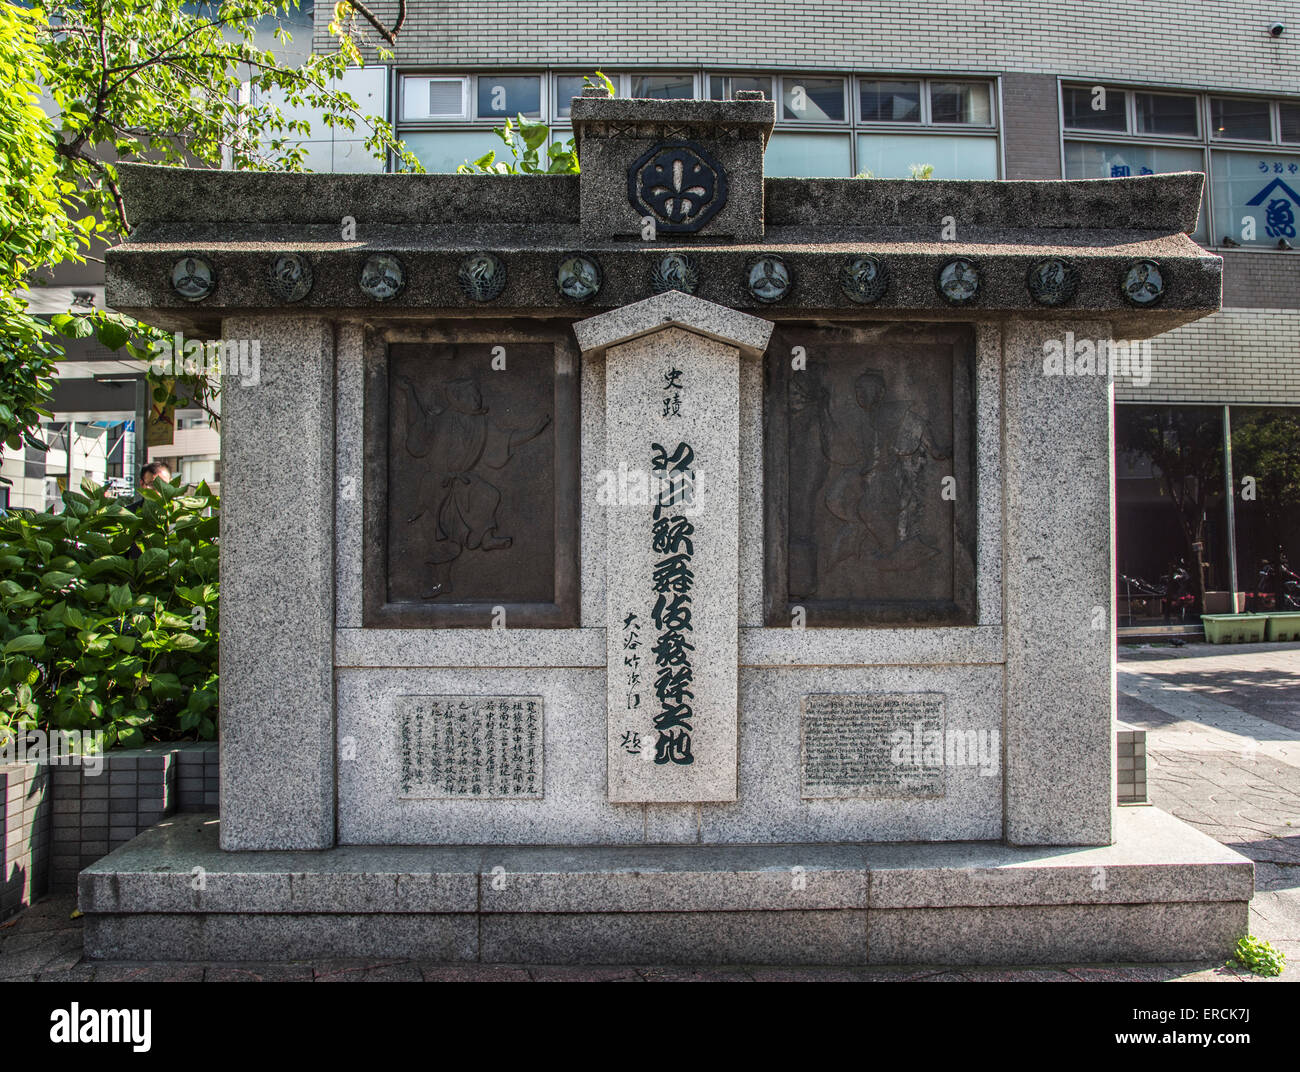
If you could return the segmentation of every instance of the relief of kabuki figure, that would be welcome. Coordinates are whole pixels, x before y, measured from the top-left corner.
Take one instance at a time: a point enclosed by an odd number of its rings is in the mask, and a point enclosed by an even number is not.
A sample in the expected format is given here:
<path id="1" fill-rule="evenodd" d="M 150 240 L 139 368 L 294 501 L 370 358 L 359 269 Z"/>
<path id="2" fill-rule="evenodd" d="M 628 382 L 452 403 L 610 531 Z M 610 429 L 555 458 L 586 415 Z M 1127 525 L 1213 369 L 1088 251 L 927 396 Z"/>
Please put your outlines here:
<path id="1" fill-rule="evenodd" d="M 451 566 L 467 550 L 495 551 L 511 547 L 513 537 L 499 530 L 498 515 L 502 494 L 483 471 L 504 469 L 519 448 L 537 437 L 550 425 L 550 414 L 544 414 L 527 427 L 509 427 L 492 419 L 478 383 L 472 378 L 456 378 L 435 388 L 433 399 L 422 399 L 411 381 L 399 376 L 395 427 L 405 427 L 405 447 L 423 471 L 407 525 L 421 525 L 427 535 L 421 546 L 431 552 L 425 561 L 432 571 L 423 599 L 435 599 L 452 594 Z M 400 410 L 406 409 L 404 422 Z"/>
<path id="2" fill-rule="evenodd" d="M 838 522 L 829 528 L 830 546 L 824 555 L 814 555 L 829 569 L 853 561 L 887 572 L 915 570 L 940 553 L 936 533 L 927 531 L 926 521 L 929 508 L 940 493 L 939 481 L 927 479 L 927 463 L 951 458 L 951 444 L 941 442 L 927 418 L 906 401 L 888 398 L 885 377 L 879 370 L 867 369 L 853 380 L 853 399 L 833 406 L 831 393 L 812 370 L 792 382 L 791 397 L 795 413 L 817 424 L 820 450 L 827 463 L 823 481 L 803 491 L 810 514 L 820 505 Z M 807 562 L 814 575 L 811 579 L 815 587 L 816 564 Z"/>

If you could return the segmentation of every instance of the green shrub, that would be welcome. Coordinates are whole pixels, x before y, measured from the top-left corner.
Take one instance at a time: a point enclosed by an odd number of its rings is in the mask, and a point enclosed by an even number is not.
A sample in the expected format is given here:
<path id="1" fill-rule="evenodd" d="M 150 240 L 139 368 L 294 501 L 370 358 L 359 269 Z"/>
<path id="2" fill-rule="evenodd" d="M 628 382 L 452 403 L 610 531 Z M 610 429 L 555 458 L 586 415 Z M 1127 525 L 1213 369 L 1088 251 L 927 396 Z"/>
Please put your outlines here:
<path id="1" fill-rule="evenodd" d="M 140 746 L 153 741 L 215 738 L 218 694 L 218 498 L 203 482 L 193 489 L 157 481 L 132 505 L 114 497 L 107 489 L 87 484 L 84 493 L 63 491 L 63 514 L 16 510 L 0 520 L 0 739 L 7 729 L 104 731 L 104 746 Z"/>

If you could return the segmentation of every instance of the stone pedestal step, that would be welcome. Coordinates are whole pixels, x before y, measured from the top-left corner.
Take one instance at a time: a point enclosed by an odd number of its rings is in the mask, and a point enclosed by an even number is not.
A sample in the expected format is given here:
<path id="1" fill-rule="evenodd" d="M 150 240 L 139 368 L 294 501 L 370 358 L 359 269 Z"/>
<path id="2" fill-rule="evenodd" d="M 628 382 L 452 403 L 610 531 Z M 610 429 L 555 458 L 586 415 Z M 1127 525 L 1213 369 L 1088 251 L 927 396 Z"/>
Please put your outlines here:
<path id="1" fill-rule="evenodd" d="M 94 959 L 254 960 L 336 956 L 402 956 L 485 963 L 746 963 L 777 964 L 1018 963 L 1191 960 L 1224 956 L 1246 928 L 1254 864 L 1154 807 L 1118 810 L 1115 845 L 1100 848 L 1016 847 L 995 843 L 734 845 L 341 847 L 319 852 L 226 852 L 220 849 L 216 815 L 185 815 L 166 820 L 82 872 L 79 880 L 87 956 Z"/>

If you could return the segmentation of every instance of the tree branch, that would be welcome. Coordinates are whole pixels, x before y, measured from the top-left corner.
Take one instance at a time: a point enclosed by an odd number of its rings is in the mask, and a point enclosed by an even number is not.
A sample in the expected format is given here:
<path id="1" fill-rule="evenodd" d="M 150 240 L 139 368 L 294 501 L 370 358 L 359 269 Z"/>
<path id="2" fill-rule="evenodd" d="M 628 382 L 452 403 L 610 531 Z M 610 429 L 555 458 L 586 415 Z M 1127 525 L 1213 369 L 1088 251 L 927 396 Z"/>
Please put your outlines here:
<path id="1" fill-rule="evenodd" d="M 398 16 L 392 28 L 386 28 L 380 19 L 373 13 L 359 0 L 346 0 L 348 5 L 365 19 L 388 44 L 396 46 L 397 40 L 397 35 L 404 24 L 407 13 L 407 5 L 406 0 L 399 0 Z"/>

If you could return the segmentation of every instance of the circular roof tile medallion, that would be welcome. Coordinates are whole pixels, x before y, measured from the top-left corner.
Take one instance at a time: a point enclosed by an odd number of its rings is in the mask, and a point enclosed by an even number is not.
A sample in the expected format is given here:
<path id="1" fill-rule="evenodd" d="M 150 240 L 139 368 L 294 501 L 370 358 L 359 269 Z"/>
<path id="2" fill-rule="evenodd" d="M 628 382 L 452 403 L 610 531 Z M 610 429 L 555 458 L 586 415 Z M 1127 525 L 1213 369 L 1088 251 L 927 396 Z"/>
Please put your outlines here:
<path id="1" fill-rule="evenodd" d="M 982 282 L 978 266 L 975 262 L 965 258 L 958 258 L 945 263 L 937 275 L 937 287 L 941 296 L 949 303 L 955 305 L 963 305 L 970 304 L 978 297 Z"/>
<path id="2" fill-rule="evenodd" d="M 503 261 L 493 253 L 479 252 L 470 255 L 462 261 L 458 271 L 458 281 L 462 290 L 469 299 L 478 302 L 492 301 L 501 295 L 506 285 L 506 267 Z"/>
<path id="3" fill-rule="evenodd" d="M 1165 291 L 1165 282 L 1160 265 L 1154 261 L 1145 259 L 1133 262 L 1126 270 L 1121 286 L 1124 299 L 1135 306 L 1144 307 L 1153 306 L 1161 300 Z"/>
<path id="4" fill-rule="evenodd" d="M 196 256 L 189 256 L 179 260 L 174 264 L 171 275 L 171 284 L 174 291 L 185 300 L 195 302 L 205 299 L 214 291 L 216 284 L 216 275 L 212 265 L 204 258 Z"/>
<path id="5" fill-rule="evenodd" d="M 557 270 L 556 283 L 558 288 L 563 296 L 575 302 L 587 301 L 599 291 L 603 281 L 602 271 L 598 263 L 590 257 L 574 254 L 562 260 Z"/>
<path id="6" fill-rule="evenodd" d="M 1066 304 L 1075 296 L 1080 280 L 1079 272 L 1071 262 L 1060 258 L 1051 258 L 1032 264 L 1027 273 L 1027 288 L 1034 301 L 1044 306 L 1058 306 Z"/>
<path id="7" fill-rule="evenodd" d="M 310 264 L 303 255 L 292 253 L 285 253 L 276 257 L 271 268 L 271 276 L 272 288 L 283 301 L 292 303 L 301 300 L 311 291 L 313 284 L 313 277 Z"/>
<path id="8" fill-rule="evenodd" d="M 887 291 L 889 284 L 888 269 L 878 258 L 871 256 L 852 257 L 840 267 L 838 274 L 839 284 L 843 292 L 850 300 L 862 304 L 871 304 L 880 300 Z"/>
<path id="9" fill-rule="evenodd" d="M 699 280 L 698 268 L 693 257 L 685 253 L 671 252 L 663 255 L 654 264 L 651 274 L 652 289 L 656 294 L 671 290 L 676 290 L 689 294 L 695 294 Z"/>
<path id="10" fill-rule="evenodd" d="M 752 261 L 748 267 L 747 288 L 753 297 L 764 303 L 774 303 L 783 299 L 789 292 L 791 285 L 790 271 L 782 259 L 774 256 L 765 256 Z"/>
<path id="11" fill-rule="evenodd" d="M 400 261 L 394 256 L 387 254 L 373 254 L 366 261 L 359 280 L 359 287 L 367 296 L 377 301 L 388 301 L 395 297 L 403 290 L 405 283 L 404 269 Z"/>

